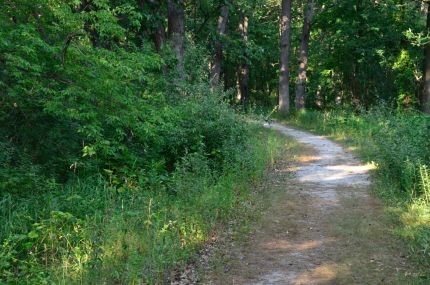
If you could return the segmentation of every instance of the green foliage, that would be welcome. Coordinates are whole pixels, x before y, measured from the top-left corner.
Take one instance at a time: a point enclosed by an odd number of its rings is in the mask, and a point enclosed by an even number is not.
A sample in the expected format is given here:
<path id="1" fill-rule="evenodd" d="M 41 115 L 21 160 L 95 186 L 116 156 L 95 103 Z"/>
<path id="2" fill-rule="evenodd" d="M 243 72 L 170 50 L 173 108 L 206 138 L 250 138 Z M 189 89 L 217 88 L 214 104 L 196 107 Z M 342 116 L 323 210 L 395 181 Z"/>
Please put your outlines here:
<path id="1" fill-rule="evenodd" d="M 397 105 L 401 108 L 410 108 L 418 106 L 418 100 L 417 96 L 418 92 L 418 86 L 416 82 L 416 78 L 420 76 L 420 72 L 417 72 L 419 69 L 410 57 L 410 55 L 407 50 L 402 50 L 397 60 L 393 65 L 393 69 L 396 73 L 396 78 L 394 82 L 398 90 Z"/>
<path id="2" fill-rule="evenodd" d="M 140 281 L 157 282 L 166 277 L 166 273 L 179 262 L 186 262 L 195 248 L 205 241 L 214 224 L 231 216 L 233 210 L 241 199 L 246 199 L 248 192 L 245 187 L 251 178 L 258 178 L 263 171 L 272 151 L 268 146 L 277 147 L 266 143 L 266 133 L 260 137 L 251 139 L 241 144 L 234 144 L 235 139 L 230 138 L 230 142 L 221 148 L 219 156 L 224 153 L 236 155 L 225 160 L 218 166 L 226 171 L 212 169 L 212 157 L 201 150 L 186 154 L 176 166 L 172 174 L 162 180 L 164 186 L 154 186 L 159 176 L 143 173 L 137 176 L 137 185 L 126 189 L 109 179 L 86 179 L 79 181 L 72 181 L 63 186 L 57 184 L 56 188 L 35 198 L 10 197 L 11 201 L 4 198 L 1 202 L 5 209 L 1 219 L 12 225 L 20 224 L 21 228 L 3 228 L 1 233 L 4 238 L 0 250 L 2 279 L 10 283 L 18 283 L 24 279 L 34 284 L 54 282 L 79 283 L 93 283 L 103 280 L 107 282 L 131 283 Z M 252 132 L 258 133 L 260 129 L 253 129 Z M 147 187 L 148 183 L 152 183 L 152 189 Z"/>
<path id="3" fill-rule="evenodd" d="M 186 4 L 185 80 L 179 80 L 175 74 L 177 59 L 166 35 L 163 48 L 157 51 L 155 39 L 162 28 L 167 27 L 167 1 L 98 0 L 90 1 L 66 0 L 3 0 L 0 16 L 0 189 L 0 281 L 13 284 L 90 283 L 160 283 L 165 281 L 167 272 L 176 265 L 186 261 L 207 237 L 211 228 L 218 222 L 229 217 L 240 201 L 247 196 L 245 186 L 262 173 L 274 146 L 266 143 L 267 134 L 253 137 L 259 130 L 252 127 L 227 104 L 235 99 L 238 67 L 245 63 L 250 66 L 249 83 L 251 103 L 267 109 L 277 98 L 279 47 L 279 0 L 227 1 L 215 0 L 191 1 Z M 372 111 L 360 117 L 344 112 L 301 114 L 300 120 L 314 125 L 317 119 L 321 128 L 330 132 L 354 134 L 354 139 L 370 137 L 369 152 L 376 158 L 382 174 L 396 182 L 404 195 L 428 206 L 428 175 L 429 143 L 428 120 L 412 111 L 417 105 L 421 73 L 422 47 L 427 37 L 417 1 L 347 1 L 334 5 L 319 0 L 311 37 L 308 95 L 308 105 L 320 108 L 352 102 L 358 107 L 369 107 L 379 101 L 397 103 L 398 111 L 408 110 L 409 114 Z M 224 50 L 222 65 L 223 84 L 214 88 L 206 81 L 215 38 L 221 41 Z M 293 6 L 292 58 L 297 58 L 297 44 L 301 33 L 303 2 Z M 428 226 L 415 226 L 407 232 L 427 254 Z M 220 6 L 227 3 L 230 11 L 226 36 L 218 37 L 216 29 Z M 243 15 L 249 18 L 249 40 L 244 41 L 237 28 Z M 407 219 L 421 221 L 427 212 L 418 206 Z M 291 71 L 298 67 L 293 59 Z M 291 85 L 296 80 L 292 72 Z"/>
<path id="4" fill-rule="evenodd" d="M 0 272 L 2 272 L 3 280 L 13 284 L 15 283 L 19 284 L 24 277 L 30 282 L 34 284 L 48 284 L 46 266 L 51 266 L 59 263 L 68 264 L 69 268 L 69 274 L 73 275 L 82 271 L 82 266 L 88 263 L 92 250 L 91 245 L 85 237 L 83 221 L 75 217 L 69 213 L 64 213 L 60 211 L 52 211 L 50 217 L 33 224 L 31 231 L 25 234 L 16 234 L 11 236 L 4 240 L 1 246 L 0 259 Z"/>
<path id="5" fill-rule="evenodd" d="M 0 283 L 17 284 L 89 284 L 110 283 L 127 284 L 164 282 L 170 270 L 188 261 L 195 251 L 208 237 L 210 231 L 217 223 L 230 217 L 240 200 L 247 198 L 246 186 L 264 172 L 271 155 L 266 134 L 250 139 L 250 134 L 261 131 L 251 126 L 226 103 L 231 94 L 220 89 L 212 91 L 207 79 L 208 60 L 211 56 L 205 42 L 187 37 L 186 80 L 178 83 L 173 70 L 177 62 L 167 44 L 159 54 L 151 43 L 155 29 L 164 22 L 165 5 L 124 0 L 70 1 L 4 1 L 0 16 L 0 198 Z M 217 3 L 208 1 L 205 5 L 211 7 Z"/>
<path id="6" fill-rule="evenodd" d="M 389 104 L 397 103 L 399 108 L 416 106 L 421 80 L 421 64 L 423 57 L 422 48 L 415 45 L 410 34 L 425 31 L 425 18 L 421 10 L 421 1 L 403 1 L 393 0 L 381 2 L 369 1 L 354 1 L 350 0 L 335 5 L 322 1 L 317 1 L 317 5 L 310 43 L 309 89 L 308 106 L 321 108 L 332 107 L 337 104 L 349 105 L 353 104 L 357 109 L 361 107 L 369 107 L 383 101 Z"/>

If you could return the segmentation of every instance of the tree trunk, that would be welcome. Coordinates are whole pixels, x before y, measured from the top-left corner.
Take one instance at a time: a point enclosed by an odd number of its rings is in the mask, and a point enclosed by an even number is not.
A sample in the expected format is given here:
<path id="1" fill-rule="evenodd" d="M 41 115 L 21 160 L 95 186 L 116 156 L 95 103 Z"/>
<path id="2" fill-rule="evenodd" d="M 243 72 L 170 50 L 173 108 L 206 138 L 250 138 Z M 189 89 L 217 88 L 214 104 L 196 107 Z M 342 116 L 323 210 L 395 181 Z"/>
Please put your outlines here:
<path id="1" fill-rule="evenodd" d="M 279 111 L 284 115 L 289 114 L 289 68 L 288 68 L 290 48 L 290 37 L 291 15 L 291 0 L 282 0 L 282 9 L 280 22 L 281 38 L 280 47 L 281 51 L 280 56 L 280 65 L 279 88 Z"/>
<path id="2" fill-rule="evenodd" d="M 164 45 L 165 39 L 165 31 L 164 27 L 162 23 L 158 23 L 154 35 L 154 40 L 155 46 L 157 53 L 160 53 Z"/>
<path id="3" fill-rule="evenodd" d="M 308 63 L 309 43 L 310 37 L 311 25 L 313 14 L 314 5 L 313 0 L 308 0 L 306 9 L 305 7 L 303 28 L 300 47 L 299 63 L 298 76 L 296 84 L 295 105 L 297 110 L 304 108 L 305 104 L 305 98 L 307 74 Z"/>
<path id="4" fill-rule="evenodd" d="M 249 98 L 249 66 L 247 62 L 247 56 L 246 47 L 248 40 L 248 17 L 242 14 L 241 16 L 241 20 L 239 25 L 239 29 L 245 48 L 241 65 L 240 66 L 238 74 L 239 76 L 239 87 L 240 97 L 241 103 L 245 106 L 247 105 Z"/>
<path id="5" fill-rule="evenodd" d="M 221 65 L 223 54 L 223 49 L 221 39 L 222 36 L 225 35 L 227 20 L 228 22 L 228 18 L 229 8 L 227 4 L 221 7 L 221 12 L 218 20 L 217 33 L 218 38 L 215 42 L 215 46 L 214 55 L 211 67 L 210 74 L 210 80 L 212 87 L 218 86 L 220 75 L 221 69 Z"/>
<path id="6" fill-rule="evenodd" d="M 160 15 L 162 11 L 160 2 L 155 0 L 140 0 L 138 3 L 142 11 L 144 11 L 145 6 L 149 5 L 151 13 L 162 16 L 157 21 L 155 31 L 151 30 L 151 37 L 154 43 L 156 52 L 161 53 L 166 41 L 166 36 L 165 27 L 163 23 L 163 19 L 164 19 L 166 15 Z M 167 66 L 164 64 L 162 67 L 163 76 L 167 74 Z M 145 24 L 142 20 L 141 26 L 141 30 L 144 31 L 145 29 Z M 142 38 L 145 36 L 142 31 Z"/>
<path id="7" fill-rule="evenodd" d="M 360 71 L 359 67 L 359 63 L 354 60 L 355 62 L 352 63 L 351 85 L 352 103 L 352 104 L 356 109 L 359 108 L 362 102 L 361 97 L 362 96 L 360 83 L 359 76 L 359 71 Z"/>
<path id="8" fill-rule="evenodd" d="M 420 99 L 421 107 L 422 111 L 428 114 L 430 114 L 430 44 L 428 43 L 427 43 L 424 48 L 425 57 L 424 62 L 424 86 L 422 94 Z M 428 4 L 427 13 L 427 33 L 429 33 L 430 31 L 430 4 Z"/>
<path id="9" fill-rule="evenodd" d="M 184 55 L 185 26 L 185 19 L 184 4 L 184 0 L 168 0 L 168 28 L 169 34 L 172 44 L 173 49 L 175 53 L 177 60 L 177 70 L 179 78 L 182 82 L 185 78 Z"/>

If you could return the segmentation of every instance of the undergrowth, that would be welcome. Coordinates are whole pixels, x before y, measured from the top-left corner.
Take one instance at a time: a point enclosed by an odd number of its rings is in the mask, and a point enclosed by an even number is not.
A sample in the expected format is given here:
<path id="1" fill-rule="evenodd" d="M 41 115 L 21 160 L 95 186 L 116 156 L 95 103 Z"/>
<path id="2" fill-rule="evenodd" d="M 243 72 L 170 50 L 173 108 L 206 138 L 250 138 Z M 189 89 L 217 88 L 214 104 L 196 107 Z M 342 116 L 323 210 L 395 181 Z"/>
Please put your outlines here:
<path id="1" fill-rule="evenodd" d="M 349 110 L 334 110 L 322 112 L 309 110 L 298 112 L 288 120 L 289 123 L 321 134 L 330 136 L 346 144 L 357 151 L 363 160 L 376 165 L 375 190 L 386 202 L 391 210 L 399 217 L 400 225 L 395 232 L 407 240 L 413 257 L 423 264 L 430 265 L 430 165 L 430 118 L 417 112 L 409 111 L 400 112 L 391 110 L 382 106 L 378 106 L 369 111 L 365 111 L 358 115 Z"/>
<path id="2" fill-rule="evenodd" d="M 208 82 L 207 69 L 212 52 L 205 44 L 187 40 L 184 61 L 185 76 L 182 81 L 176 72 L 177 59 L 169 44 L 158 53 L 140 31 L 136 34 L 123 26 L 137 21 L 118 20 L 127 15 L 143 20 L 137 27 L 147 26 L 141 14 L 133 12 L 136 7 L 97 1 L 81 10 L 79 2 L 15 1 L 0 11 L 0 49 L 3 53 L 0 62 L 0 283 L 13 284 L 123 284 L 164 283 L 169 276 L 169 272 L 187 261 L 205 240 L 213 227 L 231 216 L 239 201 L 247 198 L 247 186 L 261 176 L 271 155 L 271 136 L 246 122 L 227 102 L 234 93 L 219 86 L 215 88 Z M 33 21 L 37 13 L 41 21 Z"/>
<path id="3" fill-rule="evenodd" d="M 167 181 L 165 187 L 149 190 L 137 185 L 132 189 L 120 189 L 101 176 L 77 180 L 65 185 L 51 185 L 50 191 L 37 197 L 30 197 L 17 201 L 10 196 L 2 197 L 1 217 L 4 222 L 2 229 L 3 240 L 0 252 L 0 268 L 3 281 L 12 284 L 114 284 L 165 283 L 171 270 L 188 262 L 195 252 L 207 239 L 210 231 L 216 224 L 231 218 L 235 211 L 250 194 L 250 186 L 261 178 L 267 166 L 274 158 L 278 141 L 274 135 L 257 127 L 247 127 L 258 136 L 253 136 L 243 145 L 236 145 L 228 160 L 224 162 L 222 171 L 214 172 L 208 164 L 208 160 L 203 154 L 193 153 L 185 156 Z"/>

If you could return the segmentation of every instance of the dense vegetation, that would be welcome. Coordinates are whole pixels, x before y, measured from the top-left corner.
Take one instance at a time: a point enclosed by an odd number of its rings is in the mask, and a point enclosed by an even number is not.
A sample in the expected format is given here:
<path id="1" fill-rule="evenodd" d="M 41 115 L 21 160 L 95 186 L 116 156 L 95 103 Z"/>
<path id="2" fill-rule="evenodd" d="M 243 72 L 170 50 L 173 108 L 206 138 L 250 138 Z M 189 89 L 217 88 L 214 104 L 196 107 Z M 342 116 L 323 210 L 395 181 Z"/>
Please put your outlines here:
<path id="1" fill-rule="evenodd" d="M 0 282 L 16 284 L 79 283 L 114 283 L 161 282 L 178 262 L 187 260 L 195 248 L 205 240 L 214 224 L 228 216 L 248 191 L 244 186 L 262 173 L 270 157 L 267 134 L 257 138 L 250 135 L 256 132 L 225 102 L 229 95 L 217 87 L 211 89 L 206 70 L 210 52 L 205 44 L 188 39 L 185 62 L 186 78 L 181 78 L 174 49 L 166 45 L 158 51 L 152 40 L 154 27 L 160 19 L 153 14 L 156 4 L 131 1 L 6 1 L 2 3 L 0 39 L 0 125 L 0 220 Z"/>
<path id="2" fill-rule="evenodd" d="M 426 2 L 407 0 L 372 1 L 368 0 L 346 0 L 335 3 L 323 0 L 296 1 L 282 0 L 168 0 L 1 0 L 0 19 L 0 236 L 0 282 L 37 284 L 58 283 L 91 283 L 102 280 L 107 283 L 162 282 L 177 262 L 185 261 L 206 238 L 216 223 L 225 219 L 246 195 L 245 186 L 261 175 L 272 154 L 271 136 L 251 125 L 239 111 L 279 109 L 283 115 L 298 111 L 295 123 L 335 134 L 343 133 L 363 147 L 369 159 L 376 162 L 380 173 L 396 185 L 383 191 L 389 199 L 395 198 L 405 207 L 403 235 L 412 241 L 412 247 L 429 260 L 430 234 L 428 223 L 430 196 L 430 134 L 428 116 L 418 110 L 430 113 L 430 46 L 428 42 L 430 11 Z"/>

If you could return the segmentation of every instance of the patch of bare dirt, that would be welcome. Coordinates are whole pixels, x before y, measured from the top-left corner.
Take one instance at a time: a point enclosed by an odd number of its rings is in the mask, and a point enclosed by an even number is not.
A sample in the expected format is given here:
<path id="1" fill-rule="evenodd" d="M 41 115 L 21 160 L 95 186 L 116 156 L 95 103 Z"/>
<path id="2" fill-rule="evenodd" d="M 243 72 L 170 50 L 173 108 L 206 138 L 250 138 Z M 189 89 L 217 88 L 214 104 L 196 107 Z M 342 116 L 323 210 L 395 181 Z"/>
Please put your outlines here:
<path id="1" fill-rule="evenodd" d="M 377 199 L 369 194 L 369 171 L 371 167 L 363 164 L 337 144 L 323 137 L 292 129 L 276 123 L 269 126 L 295 139 L 306 146 L 306 151 L 302 153 L 296 165 L 281 164 L 273 171 L 270 188 L 276 188 L 272 195 L 270 204 L 254 232 L 239 242 L 233 241 L 224 249 L 222 262 L 207 273 L 202 280 L 204 284 L 330 284 L 408 284 L 404 279 L 411 271 L 406 262 L 403 244 L 393 236 L 382 207 Z M 291 178 L 292 169 L 296 177 Z"/>

